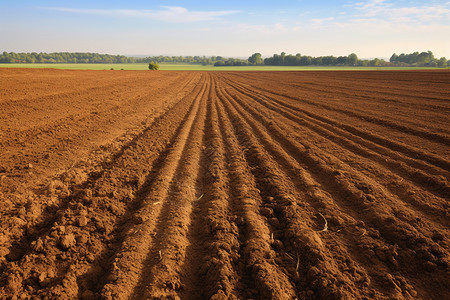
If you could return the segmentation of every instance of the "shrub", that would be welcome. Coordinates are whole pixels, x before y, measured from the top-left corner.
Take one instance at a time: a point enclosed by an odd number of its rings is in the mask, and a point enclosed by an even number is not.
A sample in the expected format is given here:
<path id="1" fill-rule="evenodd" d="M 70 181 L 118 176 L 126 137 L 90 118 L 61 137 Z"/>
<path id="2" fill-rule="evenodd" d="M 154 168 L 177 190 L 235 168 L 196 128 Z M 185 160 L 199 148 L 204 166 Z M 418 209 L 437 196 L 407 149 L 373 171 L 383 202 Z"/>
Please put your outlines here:
<path id="1" fill-rule="evenodd" d="M 150 62 L 148 67 L 150 71 L 151 70 L 157 70 L 159 69 L 159 65 L 155 62 L 151 61 L 153 62 Z"/>

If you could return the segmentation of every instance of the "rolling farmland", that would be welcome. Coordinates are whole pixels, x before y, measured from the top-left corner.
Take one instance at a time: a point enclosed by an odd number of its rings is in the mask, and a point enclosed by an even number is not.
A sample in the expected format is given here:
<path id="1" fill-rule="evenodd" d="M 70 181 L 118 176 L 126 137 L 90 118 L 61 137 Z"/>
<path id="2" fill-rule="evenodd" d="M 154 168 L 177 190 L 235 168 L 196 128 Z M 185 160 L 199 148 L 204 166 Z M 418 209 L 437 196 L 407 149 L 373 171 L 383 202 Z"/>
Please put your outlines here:
<path id="1" fill-rule="evenodd" d="M 449 247 L 450 229 L 450 71 L 399 71 L 241 72 L 89 71 L 0 68 L 0 229 L 0 298 L 163 299 L 364 299 L 444 299 L 450 296 Z"/>

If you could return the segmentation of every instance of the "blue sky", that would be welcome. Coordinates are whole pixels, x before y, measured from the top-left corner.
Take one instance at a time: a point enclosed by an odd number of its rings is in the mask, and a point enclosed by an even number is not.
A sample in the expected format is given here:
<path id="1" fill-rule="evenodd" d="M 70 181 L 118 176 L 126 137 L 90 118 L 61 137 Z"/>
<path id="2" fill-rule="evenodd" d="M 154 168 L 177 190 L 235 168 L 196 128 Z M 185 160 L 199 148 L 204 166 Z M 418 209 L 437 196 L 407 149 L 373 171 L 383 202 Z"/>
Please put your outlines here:
<path id="1" fill-rule="evenodd" d="M 246 57 L 257 51 L 266 56 L 282 52 L 317 56 L 322 55 L 346 55 L 353 52 L 364 58 L 379 57 L 388 57 L 394 53 L 432 50 L 437 56 L 450 57 L 450 1 L 366 0 L 331 1 L 327 0 L 308 1 L 304 0 L 252 1 L 198 1 L 176 0 L 144 1 L 140 0 L 118 1 L 90 1 L 84 0 L 74 1 L 54 0 L 16 1 L 0 0 L 0 51 L 29 52 L 45 52 L 66 51 L 95 52 L 115 54 L 178 55 L 214 55 Z"/>

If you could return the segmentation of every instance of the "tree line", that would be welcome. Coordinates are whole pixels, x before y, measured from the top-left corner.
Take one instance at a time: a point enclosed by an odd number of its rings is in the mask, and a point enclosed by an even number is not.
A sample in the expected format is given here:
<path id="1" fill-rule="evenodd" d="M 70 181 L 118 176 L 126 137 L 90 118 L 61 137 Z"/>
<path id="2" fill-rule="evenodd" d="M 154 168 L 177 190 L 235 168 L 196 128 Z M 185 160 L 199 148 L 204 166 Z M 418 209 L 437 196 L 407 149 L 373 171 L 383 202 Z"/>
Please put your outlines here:
<path id="1" fill-rule="evenodd" d="M 284 52 L 262 59 L 261 53 L 255 53 L 248 58 L 248 64 L 253 65 L 264 65 L 287 66 L 374 66 L 378 67 L 397 66 L 418 66 L 441 67 L 450 66 L 450 62 L 444 57 L 439 59 L 435 58 L 432 52 L 428 51 L 429 52 L 416 52 L 409 54 L 403 54 L 398 55 L 394 53 L 388 61 L 376 58 L 372 59 L 359 59 L 355 53 L 352 53 L 347 56 L 318 56 L 320 57 L 305 56 L 298 53 L 295 55 L 287 54 Z"/>
<path id="2" fill-rule="evenodd" d="M 208 57 L 204 56 L 165 56 L 133 57 L 119 55 L 115 55 L 92 53 L 75 53 L 65 52 L 45 53 L 39 52 L 26 53 L 4 52 L 0 55 L 0 63 L 103 63 L 107 64 L 134 63 L 148 63 L 152 62 L 163 63 L 178 63 L 195 64 L 212 65 L 217 61 L 226 61 L 226 58 L 219 56 L 212 56 Z"/>
<path id="3" fill-rule="evenodd" d="M 435 58 L 431 51 L 425 52 L 416 52 L 408 54 L 402 53 L 398 55 L 394 53 L 388 61 L 376 58 L 372 59 L 359 59 L 355 52 L 345 56 L 319 56 L 317 57 L 302 55 L 298 53 L 294 55 L 283 52 L 263 59 L 261 53 L 254 53 L 248 59 L 228 58 L 221 56 L 166 56 L 132 57 L 128 56 L 78 52 L 74 53 L 66 52 L 45 53 L 39 52 L 26 53 L 4 52 L 0 55 L 0 63 L 103 63 L 107 64 L 118 63 L 148 63 L 152 62 L 161 63 L 175 63 L 196 64 L 220 66 L 272 65 L 277 66 L 373 66 L 377 67 L 398 66 L 416 66 L 445 67 L 450 66 L 450 62 L 445 57 Z"/>
<path id="4" fill-rule="evenodd" d="M 161 63 L 178 63 L 193 64 L 212 65 L 218 61 L 225 61 L 226 58 L 219 56 L 164 56 L 161 55 L 157 56 L 152 56 L 141 58 L 134 58 L 135 63 L 148 63 L 152 62 Z"/>
<path id="5" fill-rule="evenodd" d="M 248 65 L 248 60 L 230 58 L 226 58 L 222 56 L 165 56 L 161 55 L 157 56 L 139 57 L 132 57 L 120 55 L 115 55 L 92 53 L 75 53 L 65 52 L 45 53 L 39 52 L 26 53 L 4 52 L 0 55 L 0 63 L 103 63 L 107 64 L 134 63 L 149 63 L 153 62 L 160 63 L 181 63 L 190 64 L 213 65 L 217 62 L 221 65 Z"/>
<path id="6" fill-rule="evenodd" d="M 248 60 L 235 58 L 227 58 L 227 59 L 216 61 L 218 62 L 215 62 L 214 66 L 246 66 L 250 64 Z"/>
<path id="7" fill-rule="evenodd" d="M 37 52 L 27 53 L 3 52 L 0 56 L 0 63 L 130 63 L 134 62 L 134 58 L 121 55 L 115 55 L 92 53 L 78 53 L 80 52 L 72 53 L 68 52 L 46 53 L 35 53 Z"/>
<path id="8" fill-rule="evenodd" d="M 394 53 L 390 58 L 390 62 L 396 65 L 404 65 L 431 66 L 443 67 L 450 66 L 450 60 L 448 61 L 444 56 L 438 59 L 434 57 L 434 54 L 430 51 L 425 52 L 420 52 L 422 53 L 416 52 L 408 54 L 401 53 L 403 54 L 398 55 Z"/>

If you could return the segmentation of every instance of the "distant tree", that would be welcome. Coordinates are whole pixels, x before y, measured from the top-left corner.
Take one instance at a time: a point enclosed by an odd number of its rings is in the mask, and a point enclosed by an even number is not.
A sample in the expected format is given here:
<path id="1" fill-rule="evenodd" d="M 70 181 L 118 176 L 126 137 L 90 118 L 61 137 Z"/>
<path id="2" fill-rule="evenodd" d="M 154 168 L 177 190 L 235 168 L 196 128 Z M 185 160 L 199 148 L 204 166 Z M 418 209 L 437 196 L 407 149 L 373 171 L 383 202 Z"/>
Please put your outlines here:
<path id="1" fill-rule="evenodd" d="M 433 53 L 430 51 L 426 52 L 421 52 L 417 57 L 417 61 L 418 65 L 426 65 L 433 61 L 434 57 Z"/>
<path id="2" fill-rule="evenodd" d="M 254 53 L 253 55 L 248 58 L 248 62 L 253 65 L 259 65 L 263 64 L 263 61 L 260 53 Z"/>
<path id="3" fill-rule="evenodd" d="M 358 60 L 358 66 L 362 66 L 365 67 L 369 65 L 369 61 L 367 60 Z"/>
<path id="4" fill-rule="evenodd" d="M 285 61 L 286 53 L 284 52 L 282 52 L 280 56 L 281 58 L 282 65 L 285 65 Z"/>
<path id="5" fill-rule="evenodd" d="M 319 65 L 317 66 L 323 65 L 323 62 L 322 57 L 314 57 L 313 59 L 312 57 L 311 64 L 314 65 Z"/>
<path id="6" fill-rule="evenodd" d="M 148 67 L 150 71 L 151 70 L 159 70 L 159 66 L 157 62 L 151 61 L 153 62 L 150 62 Z"/>
<path id="7" fill-rule="evenodd" d="M 300 59 L 300 65 L 306 66 L 307 65 L 311 65 L 312 61 L 312 58 L 309 56 L 302 56 Z"/>
<path id="8" fill-rule="evenodd" d="M 284 65 L 283 60 L 281 56 L 277 54 L 274 54 L 273 57 L 273 65 Z"/>
<path id="9" fill-rule="evenodd" d="M 356 54 L 354 53 L 350 53 L 352 54 L 348 55 L 347 62 L 347 64 L 353 66 L 357 65 L 358 61 L 358 58 Z"/>
<path id="10" fill-rule="evenodd" d="M 440 67 L 447 67 L 447 59 L 445 57 L 441 57 L 437 62 L 437 66 Z"/>
<path id="11" fill-rule="evenodd" d="M 369 65 L 372 66 L 376 66 L 374 67 L 380 66 L 381 61 L 377 58 L 374 59 L 370 61 L 369 60 Z"/>
<path id="12" fill-rule="evenodd" d="M 347 61 L 348 57 L 344 56 L 339 56 L 336 61 L 337 64 L 340 65 L 346 65 L 347 63 Z"/>
<path id="13" fill-rule="evenodd" d="M 398 62 L 398 58 L 399 58 L 397 54 L 394 53 L 391 57 L 389 61 L 392 63 L 394 63 Z"/>
<path id="14" fill-rule="evenodd" d="M 284 60 L 285 65 L 290 66 L 294 66 L 298 64 L 297 59 L 298 61 L 300 57 L 298 56 L 299 57 L 292 55 L 289 55 L 285 56 L 285 62 Z"/>
<path id="15" fill-rule="evenodd" d="M 269 57 L 264 59 L 264 64 L 267 65 L 273 65 L 273 57 Z"/>
<path id="16" fill-rule="evenodd" d="M 420 53 L 416 51 L 416 52 L 408 54 L 401 53 L 400 55 L 393 54 L 390 59 L 390 62 L 395 64 L 400 65 L 404 64 L 412 66 L 432 66 L 437 63 L 436 59 L 435 59 L 433 54 L 431 51 L 423 52 Z"/>
<path id="17" fill-rule="evenodd" d="M 235 58 L 227 58 L 229 59 L 218 61 L 217 60 L 214 64 L 214 66 L 244 66 L 248 65 L 248 60 L 246 60 Z"/>
<path id="18" fill-rule="evenodd" d="M 324 65 L 335 65 L 337 60 L 337 58 L 333 56 L 324 56 L 322 59 L 323 66 Z"/>

